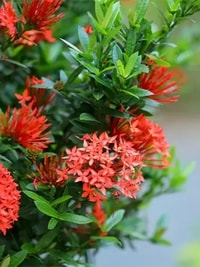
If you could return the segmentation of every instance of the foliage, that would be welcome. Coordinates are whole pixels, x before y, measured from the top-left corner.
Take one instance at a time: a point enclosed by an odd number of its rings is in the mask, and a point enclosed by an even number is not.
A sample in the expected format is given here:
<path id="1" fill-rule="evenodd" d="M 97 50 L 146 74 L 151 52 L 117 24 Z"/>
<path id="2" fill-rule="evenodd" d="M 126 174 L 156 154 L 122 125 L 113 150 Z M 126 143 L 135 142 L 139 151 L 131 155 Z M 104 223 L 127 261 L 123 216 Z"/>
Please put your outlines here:
<path id="1" fill-rule="evenodd" d="M 127 240 L 131 244 L 140 240 L 166 245 L 171 243 L 164 238 L 164 234 L 167 229 L 166 216 L 160 218 L 153 233 L 149 233 L 142 212 L 154 198 L 160 195 L 178 191 L 185 182 L 189 169 L 182 170 L 180 162 L 176 158 L 175 149 L 169 147 L 162 129 L 152 118 L 157 107 L 162 103 L 176 102 L 178 98 L 177 92 L 180 88 L 180 72 L 171 67 L 172 60 L 166 57 L 169 35 L 175 27 L 185 19 L 200 10 L 200 1 L 168 0 L 165 12 L 161 12 L 163 22 L 156 30 L 146 16 L 150 4 L 148 0 L 139 0 L 129 8 L 116 0 L 98 0 L 94 2 L 51 0 L 3 1 L 0 10 L 1 91 L 0 92 L 0 177 L 2 181 L 9 178 L 21 199 L 12 199 L 13 192 L 2 182 L 0 196 L 0 251 L 1 267 L 32 266 L 89 266 L 87 258 L 90 249 L 97 251 L 108 242 L 123 248 Z M 11 213 L 17 211 L 16 204 L 20 210 L 17 218 Z M 10 224 L 5 223 L 8 214 L 10 219 Z M 1 203 L 8 203 L 10 209 Z M 9 23 L 5 24 L 5 16 Z"/>

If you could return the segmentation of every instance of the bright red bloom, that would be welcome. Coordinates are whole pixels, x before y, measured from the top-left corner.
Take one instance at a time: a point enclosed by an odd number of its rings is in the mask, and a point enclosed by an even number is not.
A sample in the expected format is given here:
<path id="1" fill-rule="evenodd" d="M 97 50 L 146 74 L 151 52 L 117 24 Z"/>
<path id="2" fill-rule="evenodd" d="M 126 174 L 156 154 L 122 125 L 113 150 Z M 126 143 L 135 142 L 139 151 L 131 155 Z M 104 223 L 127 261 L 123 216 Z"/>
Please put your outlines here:
<path id="1" fill-rule="evenodd" d="M 66 149 L 67 156 L 63 158 L 66 160 L 66 168 L 63 170 L 64 174 L 69 176 L 77 182 L 83 182 L 83 190 L 82 197 L 87 198 L 92 202 L 99 202 L 106 199 L 106 194 L 109 189 L 114 190 L 121 190 L 119 181 L 125 180 L 129 181 L 134 180 L 135 185 L 139 185 L 143 180 L 139 171 L 144 166 L 141 155 L 138 151 L 135 150 L 132 143 L 124 139 L 120 139 L 120 143 L 116 141 L 117 136 L 110 137 L 106 132 L 102 132 L 98 137 L 96 133 L 89 135 L 90 134 L 83 135 L 83 147 L 78 148 L 74 147 L 70 150 Z M 126 192 L 123 187 L 123 191 L 127 196 L 135 197 L 136 192 L 140 188 L 136 186 L 133 191 L 130 191 L 134 188 L 127 188 Z M 58 173 L 62 176 L 62 172 Z"/>
<path id="2" fill-rule="evenodd" d="M 46 154 L 44 158 L 43 162 L 42 162 L 38 164 L 35 161 L 34 164 L 36 168 L 36 172 L 34 172 L 28 177 L 34 180 L 33 182 L 36 187 L 40 184 L 45 184 L 49 185 L 62 186 L 67 179 L 67 176 L 60 178 L 62 177 L 58 175 L 58 170 L 62 170 L 63 169 L 64 159 L 62 159 L 62 156 L 50 156 Z"/>
<path id="3" fill-rule="evenodd" d="M 34 76 L 30 77 L 29 75 L 26 80 L 26 88 L 23 93 L 22 95 L 16 94 L 15 95 L 19 101 L 22 105 L 27 103 L 31 101 L 33 104 L 33 106 L 31 107 L 39 109 L 41 112 L 46 107 L 52 102 L 56 95 L 56 93 L 55 92 L 51 90 L 51 91 L 44 88 L 39 88 L 33 87 L 33 85 L 37 85 L 44 84 L 44 81 Z"/>
<path id="4" fill-rule="evenodd" d="M 17 188 L 17 184 L 15 183 L 13 178 L 8 170 L 0 163 L 0 231 L 5 235 L 7 230 L 12 228 L 13 227 L 13 223 L 18 220 L 19 206 L 20 196 L 20 192 Z"/>
<path id="5" fill-rule="evenodd" d="M 92 34 L 93 32 L 93 30 L 91 24 L 87 24 L 84 28 L 84 31 L 88 34 Z"/>
<path id="6" fill-rule="evenodd" d="M 136 151 L 140 152 L 143 157 L 144 162 L 146 165 L 160 168 L 167 167 L 168 163 L 167 159 L 169 155 L 169 146 L 167 142 L 162 128 L 157 124 L 150 120 L 147 120 L 144 115 L 140 114 L 140 115 L 133 117 L 130 121 L 126 119 L 120 118 L 114 118 L 111 125 L 111 133 L 118 136 L 119 138 L 124 139 L 131 142 Z"/>
<path id="7" fill-rule="evenodd" d="M 177 82 L 176 79 L 176 73 L 174 70 L 170 70 L 168 67 L 164 66 L 158 66 L 154 64 L 153 63 L 150 67 L 149 73 L 142 73 L 140 76 L 139 83 L 139 87 L 148 90 L 153 94 L 148 97 L 151 99 L 158 102 L 176 102 L 179 97 L 178 95 L 174 95 L 172 94 L 180 89 L 180 87 Z"/>
<path id="8" fill-rule="evenodd" d="M 23 15 L 26 22 L 33 26 L 34 29 L 39 30 L 48 29 L 49 25 L 53 24 L 58 21 L 63 17 L 63 14 L 61 14 L 55 15 L 55 12 L 59 9 L 63 2 L 63 0 L 33 0 L 29 1 L 27 0 L 23 0 Z"/>
<path id="9" fill-rule="evenodd" d="M 14 9 L 11 2 L 8 2 L 8 3 L 4 0 L 3 1 L 4 6 L 1 6 L 0 9 L 0 31 L 10 36 L 12 40 L 15 37 L 16 33 L 16 24 L 18 20 Z"/>
<path id="10" fill-rule="evenodd" d="M 33 106 L 32 102 L 17 109 L 15 107 L 11 113 L 10 107 L 9 106 L 5 114 L 0 114 L 0 135 L 13 138 L 17 142 L 23 146 L 31 151 L 35 152 L 39 152 L 44 150 L 51 141 L 49 138 L 50 132 L 46 132 L 50 125 L 47 121 L 47 116 L 41 115 L 38 109 L 31 107 Z"/>

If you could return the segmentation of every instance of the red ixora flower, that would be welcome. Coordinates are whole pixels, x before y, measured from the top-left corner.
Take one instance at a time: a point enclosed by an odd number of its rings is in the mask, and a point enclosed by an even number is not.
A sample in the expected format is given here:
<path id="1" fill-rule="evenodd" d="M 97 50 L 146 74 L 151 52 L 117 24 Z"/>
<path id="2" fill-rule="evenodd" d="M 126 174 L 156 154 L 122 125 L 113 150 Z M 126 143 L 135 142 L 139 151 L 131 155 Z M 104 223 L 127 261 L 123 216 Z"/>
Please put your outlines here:
<path id="1" fill-rule="evenodd" d="M 49 25 L 53 24 L 58 21 L 63 17 L 63 14 L 61 14 L 55 15 L 55 12 L 59 9 L 63 2 L 63 0 L 30 0 L 32 1 L 27 0 L 23 0 L 23 14 L 25 21 L 34 27 L 34 29 L 39 30 L 48 29 Z"/>
<path id="2" fill-rule="evenodd" d="M 106 194 L 108 190 L 114 191 L 115 190 L 121 191 L 120 184 L 123 184 L 123 188 L 126 184 L 121 181 L 129 180 L 138 185 L 143 181 L 139 171 L 144 165 L 140 153 L 135 150 L 130 141 L 123 140 L 119 143 L 116 142 L 117 135 L 110 137 L 105 131 L 98 136 L 97 133 L 83 135 L 82 141 L 83 139 L 83 147 L 77 148 L 76 146 L 71 149 L 67 149 L 66 152 L 67 156 L 64 157 L 66 165 L 65 169 L 58 174 L 62 176 L 62 172 L 69 177 L 75 179 L 75 182 L 83 182 L 83 191 L 82 196 L 92 202 L 100 202 L 106 199 Z M 136 193 L 139 189 L 139 186 L 135 186 L 134 190 L 127 188 L 127 191 L 123 189 L 124 194 L 130 197 L 135 197 Z"/>
<path id="3" fill-rule="evenodd" d="M 16 45 L 25 45 L 32 46 L 36 44 L 41 41 L 45 40 L 49 42 L 56 42 L 52 35 L 51 25 L 55 23 L 61 19 L 65 15 L 61 13 L 57 15 L 55 13 L 60 7 L 64 0 L 23 0 L 23 14 L 21 17 L 21 21 L 23 22 L 25 30 L 23 34 L 15 42 Z M 32 29 L 26 30 L 26 24 Z"/>
<path id="4" fill-rule="evenodd" d="M 34 172 L 30 175 L 27 176 L 32 179 L 35 186 L 36 187 L 40 184 L 45 184 L 49 185 L 62 186 L 67 179 L 67 176 L 59 176 L 58 174 L 59 170 L 62 170 L 63 168 L 64 160 L 62 156 L 50 156 L 46 154 L 44 158 L 43 162 L 42 162 L 38 164 L 35 161 L 34 164 L 36 168 L 36 172 Z"/>
<path id="5" fill-rule="evenodd" d="M 13 227 L 13 223 L 18 220 L 19 206 L 20 196 L 20 192 L 17 188 L 17 184 L 15 183 L 13 178 L 8 170 L 0 163 L 0 231 L 5 235 L 7 230 L 12 228 Z"/>
<path id="6" fill-rule="evenodd" d="M 46 107 L 52 102 L 56 95 L 56 94 L 54 91 L 43 88 L 33 87 L 35 85 L 43 85 L 44 83 L 44 81 L 40 79 L 35 76 L 30 77 L 29 75 L 26 80 L 26 88 L 23 93 L 22 95 L 18 94 L 15 94 L 16 97 L 21 105 L 25 104 L 31 101 L 33 102 L 33 108 L 37 108 L 38 109 L 42 112 L 44 109 Z"/>
<path id="7" fill-rule="evenodd" d="M 122 118 L 113 118 L 111 125 L 111 131 L 112 135 L 117 135 L 119 139 L 124 139 L 132 143 L 132 145 L 135 149 L 137 151 L 143 156 L 144 164 L 150 166 L 160 168 L 164 168 L 168 166 L 169 162 L 168 163 L 169 151 L 169 146 L 166 140 L 163 130 L 159 125 L 148 119 L 142 114 L 138 115 L 129 120 Z"/>
<path id="8" fill-rule="evenodd" d="M 2 136 L 9 137 L 13 138 L 13 139 L 24 147 L 34 152 L 39 152 L 44 150 L 51 141 L 49 138 L 50 132 L 46 132 L 50 125 L 47 121 L 46 116 L 40 114 L 39 110 L 37 108 L 33 108 L 34 103 L 30 102 L 29 104 L 25 104 L 19 109 L 15 108 L 11 111 L 9 106 L 5 114 L 1 113 L 0 116 L 0 133 Z"/>
<path id="9" fill-rule="evenodd" d="M 0 7 L 0 35 L 2 35 L 2 32 L 10 36 L 12 40 L 15 37 L 16 33 L 16 24 L 18 20 L 17 16 L 16 15 L 15 11 L 12 5 L 12 2 L 7 2 L 4 0 L 3 1 L 3 6 Z"/>
<path id="10" fill-rule="evenodd" d="M 150 68 L 148 73 L 143 73 L 140 75 L 139 82 L 139 87 L 148 90 L 153 94 L 148 97 L 151 99 L 158 102 L 176 102 L 179 97 L 180 96 L 176 95 L 172 94 L 180 89 L 180 87 L 177 81 L 176 80 L 177 76 L 176 75 L 176 71 L 174 70 L 169 69 L 169 67 L 155 65 L 155 63 L 151 63 L 149 67 Z"/>

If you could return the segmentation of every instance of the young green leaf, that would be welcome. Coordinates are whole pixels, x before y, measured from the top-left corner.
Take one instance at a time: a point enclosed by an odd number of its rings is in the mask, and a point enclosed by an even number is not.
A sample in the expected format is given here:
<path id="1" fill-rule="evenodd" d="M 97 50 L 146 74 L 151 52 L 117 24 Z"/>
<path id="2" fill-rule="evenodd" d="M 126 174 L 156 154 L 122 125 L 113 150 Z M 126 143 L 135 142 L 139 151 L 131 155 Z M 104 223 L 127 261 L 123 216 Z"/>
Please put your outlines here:
<path id="1" fill-rule="evenodd" d="M 59 220 L 65 221 L 77 224 L 87 224 L 92 222 L 92 220 L 84 216 L 72 213 L 63 213 L 59 214 Z"/>
<path id="2" fill-rule="evenodd" d="M 22 250 L 14 254 L 10 257 L 10 262 L 9 267 L 16 267 L 20 265 L 24 260 L 26 257 L 28 253 L 28 251 L 26 250 Z"/>
<path id="3" fill-rule="evenodd" d="M 49 202 L 45 201 L 46 202 L 42 201 L 36 201 L 34 202 L 38 210 L 42 213 L 46 215 L 54 218 L 58 218 L 58 214 L 57 210 L 54 209 Z"/>
<path id="4" fill-rule="evenodd" d="M 104 231 L 109 232 L 110 230 L 122 220 L 125 212 L 125 210 L 121 209 L 119 210 L 118 210 L 110 216 L 102 226 L 101 228 L 103 232 Z"/>

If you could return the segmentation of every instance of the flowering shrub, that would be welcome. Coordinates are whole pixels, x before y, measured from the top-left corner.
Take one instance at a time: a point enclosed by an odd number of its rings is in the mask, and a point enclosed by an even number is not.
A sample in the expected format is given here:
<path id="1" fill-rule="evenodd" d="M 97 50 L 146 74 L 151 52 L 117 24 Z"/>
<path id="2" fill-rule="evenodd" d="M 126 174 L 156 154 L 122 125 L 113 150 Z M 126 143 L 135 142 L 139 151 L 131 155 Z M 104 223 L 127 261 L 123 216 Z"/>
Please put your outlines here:
<path id="1" fill-rule="evenodd" d="M 176 191 L 186 180 L 173 151 L 167 141 L 162 128 L 152 118 L 155 109 L 162 103 L 169 103 L 178 101 L 178 91 L 181 86 L 180 71 L 173 67 L 173 61 L 169 62 L 165 53 L 165 46 L 169 34 L 180 21 L 200 10 L 200 1 L 168 0 L 166 14 L 163 13 L 164 23 L 154 30 L 151 23 L 145 16 L 149 4 L 149 0 L 141 0 L 129 7 L 115 0 L 96 0 L 87 6 L 85 2 L 77 9 L 61 0 L 35 0 L 9 1 L 3 0 L 0 9 L 1 88 L 0 93 L 0 214 L 0 248 L 1 266 L 7 267 L 28 266 L 89 266 L 87 254 L 91 249 L 96 251 L 106 243 L 110 242 L 122 247 L 126 240 L 133 242 L 139 239 L 162 244 L 170 244 L 163 236 L 166 228 L 161 219 L 153 234 L 148 233 L 146 224 L 141 215 L 145 205 L 158 195 Z M 75 16 L 81 23 L 76 32 L 70 32 L 75 12 Z M 88 17 L 77 15 L 85 4 L 89 10 Z M 72 15 L 64 17 L 70 11 Z"/>

